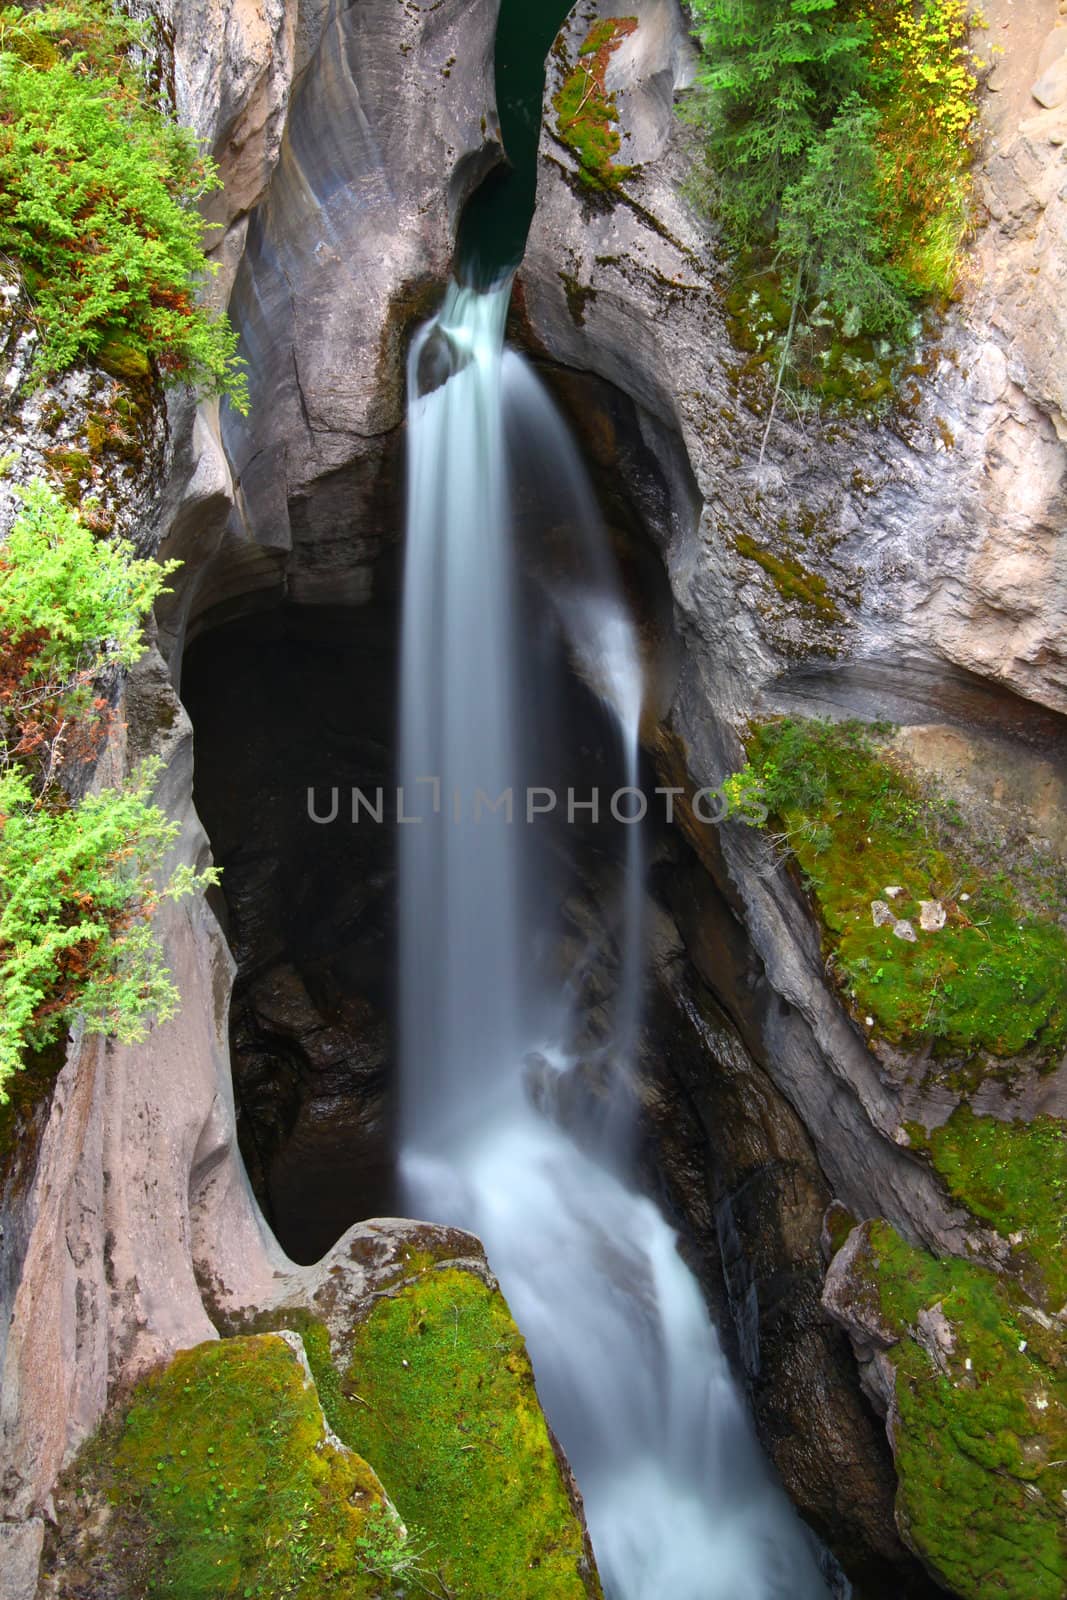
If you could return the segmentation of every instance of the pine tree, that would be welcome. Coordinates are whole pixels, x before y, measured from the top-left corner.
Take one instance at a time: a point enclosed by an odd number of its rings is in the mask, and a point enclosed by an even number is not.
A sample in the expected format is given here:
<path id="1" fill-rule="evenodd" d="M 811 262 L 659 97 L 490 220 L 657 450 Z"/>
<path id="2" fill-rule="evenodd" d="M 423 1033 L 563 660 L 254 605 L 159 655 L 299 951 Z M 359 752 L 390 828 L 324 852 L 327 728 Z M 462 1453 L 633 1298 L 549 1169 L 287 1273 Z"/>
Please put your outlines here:
<path id="1" fill-rule="evenodd" d="M 735 247 L 772 234 L 784 192 L 802 177 L 809 152 L 820 141 L 846 97 L 870 83 L 869 28 L 865 21 L 846 17 L 838 0 L 692 0 L 695 31 L 705 53 L 691 115 L 706 132 L 709 159 L 716 175 L 720 215 Z"/>

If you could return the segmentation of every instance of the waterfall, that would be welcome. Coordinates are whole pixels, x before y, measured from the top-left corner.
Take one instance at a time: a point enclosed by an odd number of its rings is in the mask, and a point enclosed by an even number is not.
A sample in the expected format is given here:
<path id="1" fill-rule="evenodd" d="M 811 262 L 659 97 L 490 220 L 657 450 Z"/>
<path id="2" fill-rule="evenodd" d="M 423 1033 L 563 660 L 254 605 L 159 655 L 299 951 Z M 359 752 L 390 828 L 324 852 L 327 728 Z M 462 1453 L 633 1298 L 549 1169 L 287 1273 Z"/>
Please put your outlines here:
<path id="1" fill-rule="evenodd" d="M 507 440 L 516 434 L 555 493 L 567 500 L 577 556 L 554 595 L 576 668 L 615 713 L 626 784 L 637 790 L 641 676 L 636 642 L 577 452 L 534 376 L 502 343 L 510 285 L 482 294 L 453 286 L 440 315 L 416 339 L 409 366 L 410 463 L 402 661 L 400 766 L 406 817 L 400 831 L 401 933 L 402 1176 L 412 1214 L 470 1229 L 481 1237 L 530 1350 L 542 1403 L 577 1475 L 608 1600 L 815 1600 L 826 1595 L 808 1536 L 764 1464 L 701 1296 L 664 1218 L 627 1182 L 624 1117 L 608 1121 L 612 1148 L 596 1160 L 536 1109 L 524 1089 L 524 1064 L 533 1050 L 565 1069 L 560 1043 L 530 1031 L 553 1008 L 530 989 L 545 981 L 534 960 L 536 831 L 526 824 L 522 650 Z M 640 1019 L 641 829 L 628 829 L 618 939 L 619 988 L 610 1047 L 624 1076 Z"/>

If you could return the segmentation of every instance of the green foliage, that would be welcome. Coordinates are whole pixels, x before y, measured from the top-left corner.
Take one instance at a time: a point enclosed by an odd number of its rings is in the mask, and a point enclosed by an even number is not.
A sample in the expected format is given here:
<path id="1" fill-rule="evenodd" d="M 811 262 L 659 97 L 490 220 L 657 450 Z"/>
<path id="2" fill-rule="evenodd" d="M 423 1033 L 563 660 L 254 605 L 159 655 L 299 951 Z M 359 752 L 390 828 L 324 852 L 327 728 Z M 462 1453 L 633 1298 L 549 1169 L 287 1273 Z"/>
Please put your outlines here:
<path id="1" fill-rule="evenodd" d="M 954 1593 L 971 1600 L 1059 1600 L 1063 1587 L 1061 1493 L 1067 1486 L 1067 1387 L 1061 1338 L 1031 1314 L 1013 1284 L 976 1265 L 955 1259 L 938 1260 L 905 1242 L 887 1223 L 867 1223 L 850 1274 L 850 1296 L 860 1304 L 869 1295 L 878 1319 L 898 1341 L 887 1353 L 894 1372 L 898 1416 L 893 1435 L 898 1481 L 897 1517 L 924 1558 Z M 923 1312 L 940 1312 L 949 1324 L 952 1348 L 934 1347 L 919 1322 Z"/>
<path id="2" fill-rule="evenodd" d="M 778 227 L 777 250 L 796 265 L 798 292 L 819 299 L 839 321 L 845 335 L 854 336 L 862 331 L 904 340 L 914 316 L 896 275 L 886 263 L 886 247 L 877 224 L 878 203 L 874 138 L 878 114 L 854 92 L 844 100 L 824 136 L 811 146 L 802 174 L 782 193 Z"/>
<path id="3" fill-rule="evenodd" d="M 131 63 L 143 30 L 100 0 L 81 0 L 77 8 L 8 6 L 0 14 L 0 250 L 19 261 L 33 297 L 42 338 L 35 365 L 42 377 L 86 357 L 107 358 L 109 350 L 125 350 L 124 362 L 152 360 L 164 375 L 226 393 L 240 410 L 246 407 L 246 384 L 236 357 L 236 336 L 224 318 L 213 317 L 194 303 L 193 292 L 208 272 L 195 200 L 218 183 L 213 167 L 199 153 L 194 139 L 153 103 L 143 77 Z"/>
<path id="4" fill-rule="evenodd" d="M 1032 1048 L 1051 1058 L 1067 1042 L 1067 937 L 1058 923 L 1027 913 L 1010 881 L 985 875 L 974 866 L 964 838 L 941 841 L 943 812 L 872 739 L 878 727 L 786 718 L 755 727 L 748 745 L 749 765 L 817 904 L 835 977 L 862 1014 L 870 1015 L 888 1039 L 915 1049 L 932 1040 L 945 1053 L 967 1057 L 979 1052 L 1007 1058 Z M 884 898 L 887 885 L 904 891 L 892 904 L 895 918 L 911 920 L 918 938 L 911 944 L 895 937 L 891 926 L 875 926 L 870 904 Z M 940 900 L 949 916 L 945 927 L 935 933 L 919 931 L 919 901 Z"/>
<path id="5" fill-rule="evenodd" d="M 988 1116 L 975 1116 L 967 1106 L 960 1106 L 946 1123 L 929 1133 L 909 1128 L 913 1143 L 926 1148 L 954 1198 L 1015 1246 L 1015 1256 L 1022 1259 L 1026 1281 L 1033 1281 L 1036 1267 L 1036 1293 L 1055 1311 L 1067 1304 L 1067 1122 L 1044 1115 L 1029 1122 L 1007 1122 Z"/>
<path id="6" fill-rule="evenodd" d="M 382 1486 L 364 1460 L 338 1451 L 325 1438 L 318 1399 L 290 1345 L 274 1335 L 211 1342 L 179 1354 L 168 1368 L 138 1386 L 126 1416 L 90 1449 L 79 1465 L 77 1477 L 105 1491 L 114 1508 L 112 1525 L 106 1530 L 107 1557 L 124 1600 L 147 1594 L 182 1600 L 220 1600 L 223 1596 L 262 1600 L 313 1600 L 343 1594 L 347 1600 L 369 1600 L 383 1592 L 366 1568 L 368 1517 L 383 1507 Z"/>
<path id="7" fill-rule="evenodd" d="M 693 23 L 705 60 L 683 114 L 701 130 L 710 170 L 710 199 L 739 262 L 744 285 L 777 274 L 801 314 L 807 352 L 793 350 L 797 316 L 777 335 L 796 382 L 819 390 L 812 354 L 829 358 L 835 339 L 817 332 L 825 316 L 838 336 L 885 338 L 899 348 L 916 332 L 916 301 L 924 295 L 952 295 L 972 208 L 969 173 L 976 109 L 967 0 L 692 0 Z M 709 196 L 706 176 L 695 185 Z"/>
<path id="8" fill-rule="evenodd" d="M 141 623 L 173 567 L 137 559 L 129 543 L 99 541 L 48 486 L 36 482 L 23 492 L 23 507 L 0 551 L 0 1100 L 26 1049 L 39 1050 L 58 1038 L 80 1011 L 89 1031 L 113 1033 L 127 1043 L 143 1038 L 149 1017 L 172 1017 L 178 998 L 148 921 L 162 897 L 179 898 L 215 876 L 178 869 L 161 890 L 155 881 L 179 830 L 149 799 L 159 766 L 148 762 L 122 790 L 104 789 L 74 804 L 59 781 L 66 761 L 91 758 L 106 732 L 107 700 L 92 691 L 109 669 L 132 664 L 141 653 Z"/>
<path id="9" fill-rule="evenodd" d="M 775 214 L 785 192 L 802 178 L 810 152 L 844 100 L 869 82 L 870 28 L 862 19 L 845 19 L 836 0 L 694 0 L 690 7 L 704 58 L 687 112 L 704 131 L 718 187 L 718 209 L 736 248 L 762 240 L 774 226 Z"/>
<path id="10" fill-rule="evenodd" d="M 632 169 L 614 161 L 621 147 L 615 94 L 607 93 L 605 85 L 607 68 L 613 53 L 638 26 L 637 18 L 606 18 L 594 25 L 579 50 L 577 60 L 554 98 L 559 137 L 572 149 L 578 160 L 580 180 L 591 189 L 615 189 Z"/>
<path id="11" fill-rule="evenodd" d="M 107 665 L 130 665 L 142 655 L 141 622 L 179 564 L 140 560 L 128 540 L 98 540 L 73 511 L 40 479 L 21 492 L 22 508 L 0 549 L 0 636 L 15 645 L 32 636 L 41 636 L 27 675 L 35 686 L 49 678 L 62 685 L 63 698 L 87 675 L 98 678 Z"/>
<path id="12" fill-rule="evenodd" d="M 360 1563 L 368 1573 L 393 1585 L 412 1583 L 421 1591 L 432 1594 L 441 1592 L 433 1573 L 425 1564 L 431 1547 L 402 1525 L 385 1504 L 379 1503 L 368 1512 L 361 1533 L 356 1537 L 355 1546 Z"/>
<path id="13" fill-rule="evenodd" d="M 589 1592 L 579 1571 L 583 1556 L 582 1533 L 568 1498 L 537 1397 L 525 1348 L 500 1294 L 466 1271 L 437 1267 L 380 1300 L 352 1336 L 350 1360 L 337 1390 L 324 1402 L 332 1425 L 345 1442 L 374 1463 L 403 1517 L 430 1531 L 441 1590 L 477 1600 L 491 1600 L 520 1591 L 524 1600 L 584 1600 Z M 323 1356 L 309 1353 L 317 1378 Z"/>
<path id="14" fill-rule="evenodd" d="M 88 1032 L 111 1033 L 127 1044 L 145 1038 L 149 1016 L 165 1021 L 177 1012 L 178 996 L 148 922 L 161 897 L 154 876 L 179 829 L 149 799 L 159 767 L 147 762 L 123 790 L 105 789 L 72 807 L 48 809 L 35 803 L 30 785 L 17 766 L 0 773 L 0 1097 L 5 1097 L 4 1080 L 21 1065 L 24 1048 L 41 1049 L 64 1031 L 77 1011 L 83 1015 Z M 173 874 L 163 894 L 174 899 L 193 891 L 203 881 L 185 869 Z"/>

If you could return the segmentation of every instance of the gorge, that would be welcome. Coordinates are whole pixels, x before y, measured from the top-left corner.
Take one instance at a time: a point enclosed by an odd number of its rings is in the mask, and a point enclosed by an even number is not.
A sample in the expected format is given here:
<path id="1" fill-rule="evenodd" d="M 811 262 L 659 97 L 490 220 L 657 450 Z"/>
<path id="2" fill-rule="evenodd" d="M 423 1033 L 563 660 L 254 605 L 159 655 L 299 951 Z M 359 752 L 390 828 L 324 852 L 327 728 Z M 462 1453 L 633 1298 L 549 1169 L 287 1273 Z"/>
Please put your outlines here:
<path id="1" fill-rule="evenodd" d="M 1064 1583 L 1063 1198 L 1065 1084 L 1052 967 L 1016 981 L 1009 1018 L 1054 996 L 1015 1047 L 967 1044 L 950 1006 L 941 1038 L 893 1029 L 898 925 L 910 917 L 919 956 L 971 931 L 998 868 L 1012 880 L 1009 922 L 1062 928 L 1064 393 L 1053 351 L 1063 332 L 1062 108 L 1029 96 L 1067 38 L 1054 4 L 985 8 L 1006 46 L 985 93 L 976 176 L 983 209 L 965 286 L 905 379 L 901 406 L 768 410 L 767 368 L 739 347 L 727 252 L 692 193 L 693 133 L 675 114 L 697 67 L 687 14 L 672 0 L 499 8 L 490 0 L 220 5 L 173 0 L 157 12 L 176 109 L 218 160 L 209 298 L 229 311 L 249 377 L 249 411 L 178 388 L 144 401 L 137 454 L 94 453 L 92 423 L 126 382 L 89 366 L 34 390 L 13 289 L 3 426 L 23 479 L 50 472 L 75 501 L 99 493 L 142 550 L 183 562 L 155 609 L 148 652 L 123 675 L 97 783 L 160 757 L 159 803 L 182 827 L 171 858 L 223 877 L 156 914 L 182 1009 L 137 1044 L 74 1031 L 63 1061 L 35 1065 L 5 1113 L 1 1563 L 12 1597 L 251 1593 L 681 1596 L 1000 1596 L 1054 1600 Z M 705 822 L 693 797 L 774 762 L 773 729 L 827 717 L 873 743 L 820 746 L 826 779 L 784 862 L 771 834 L 796 801 L 784 791 L 768 828 Z M 565 92 L 584 72 L 588 95 L 610 95 L 622 179 L 593 183 Z M 886 952 L 857 967 L 808 835 L 827 853 Z M 612 817 L 606 800 L 621 789 L 674 794 L 638 828 Z M 389 797 L 382 822 L 348 816 L 351 791 Z M 481 821 L 448 815 L 452 790 L 488 796 Z M 531 824 L 521 816 L 527 786 L 561 797 Z M 511 787 L 521 814 L 510 828 L 488 805 Z M 280 1463 L 274 1487 L 247 1469 L 261 1449 Z M 307 1524 L 330 1557 L 297 1555 Z M 948 921 L 919 927 L 920 897 Z"/>

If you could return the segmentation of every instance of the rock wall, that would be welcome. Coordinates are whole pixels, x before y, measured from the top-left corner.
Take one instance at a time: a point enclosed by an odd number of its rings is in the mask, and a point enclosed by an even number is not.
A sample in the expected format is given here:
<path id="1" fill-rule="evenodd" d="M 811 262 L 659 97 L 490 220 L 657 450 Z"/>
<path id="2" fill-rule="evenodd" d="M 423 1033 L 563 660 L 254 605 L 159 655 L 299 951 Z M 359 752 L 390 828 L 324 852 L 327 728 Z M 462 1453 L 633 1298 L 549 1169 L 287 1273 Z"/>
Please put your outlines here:
<path id="1" fill-rule="evenodd" d="M 664 765 L 712 784 L 740 762 L 738 730 L 755 709 L 851 711 L 970 734 L 988 727 L 1008 750 L 1029 736 L 1028 710 L 1014 696 L 1065 709 L 1060 655 L 1064 596 L 1056 568 L 1043 559 L 1062 525 L 1065 454 L 1034 309 L 1004 287 L 1032 276 L 1060 228 L 1062 162 L 1051 110 L 1017 127 L 1005 111 L 990 129 L 979 181 L 1012 201 L 976 244 L 973 288 L 950 315 L 903 416 L 824 419 L 777 415 L 760 468 L 766 395 L 744 378 L 726 326 L 724 265 L 712 233 L 685 200 L 688 136 L 667 113 L 692 73 L 684 19 L 674 0 L 647 0 L 630 8 L 639 24 L 612 56 L 605 84 L 618 103 L 622 161 L 637 169 L 616 192 L 597 192 L 582 181 L 574 151 L 560 135 L 552 99 L 595 20 L 614 11 L 604 0 L 576 6 L 549 68 L 537 209 L 520 284 L 526 342 L 546 360 L 597 376 L 630 398 L 636 427 L 661 467 L 669 502 L 647 508 L 671 581 L 682 656 Z M 747 829 L 728 825 L 707 843 L 712 871 L 728 886 L 774 991 L 788 1004 L 764 1020 L 768 1057 L 780 1086 L 811 1130 L 833 1190 L 861 1214 L 878 1210 L 930 1245 L 961 1248 L 965 1222 L 901 1145 L 906 1118 L 944 1119 L 953 1100 L 871 1053 L 825 984 L 817 933 L 791 880 L 770 870 L 763 841 Z M 764 568 L 737 551 L 738 534 L 773 552 L 791 549 L 833 597 L 830 612 L 776 591 Z M 1063 1073 L 1027 1080 L 1014 1105 L 1025 1115 L 1064 1107 Z M 1053 784 L 1066 746 L 1055 716 L 1043 737 Z M 1026 31 L 1012 73 L 1032 82 Z M 991 1085 L 986 1110 L 1006 1105 Z M 1031 792 L 1038 810 L 1043 779 L 1035 775 Z"/>
<path id="2" fill-rule="evenodd" d="M 176 0 L 159 11 L 171 48 L 177 110 L 213 150 L 226 185 L 208 207 L 220 227 L 214 295 L 239 325 L 253 396 L 252 422 L 220 417 L 218 405 L 169 395 L 165 428 L 154 420 L 138 469 L 115 484 L 116 519 L 146 546 L 185 562 L 152 648 L 123 686 L 119 726 L 98 778 L 119 776 L 148 752 L 163 757 L 159 803 L 183 824 L 173 860 L 204 865 L 209 847 L 192 804 L 192 727 L 174 692 L 190 616 L 263 585 L 313 598 L 365 597 L 367 550 L 380 547 L 381 531 L 350 534 L 359 509 L 351 484 L 371 485 L 401 420 L 402 332 L 446 274 L 459 204 L 498 153 L 491 72 L 497 0 L 227 7 Z M 21 1124 L 23 1143 L 0 1196 L 4 1241 L 0 1415 L 0 1540 L 19 1599 L 33 1594 L 42 1527 L 57 1471 L 98 1420 L 114 1388 L 181 1349 L 216 1336 L 201 1294 L 209 1272 L 215 1304 L 229 1296 L 247 1308 L 272 1303 L 289 1268 L 255 1205 L 236 1146 L 227 1031 L 233 962 L 211 909 L 200 899 L 162 913 L 160 935 L 183 1000 L 181 1014 L 136 1048 L 74 1038 L 51 1097 Z M 13 367 L 4 437 L 27 451 L 27 471 L 50 465 L 35 400 L 23 402 L 27 342 L 15 333 L 5 353 Z M 105 382 L 92 373 L 57 390 L 65 447 Z M 306 520 L 307 490 L 337 484 L 329 515 L 339 548 L 324 557 Z"/>

